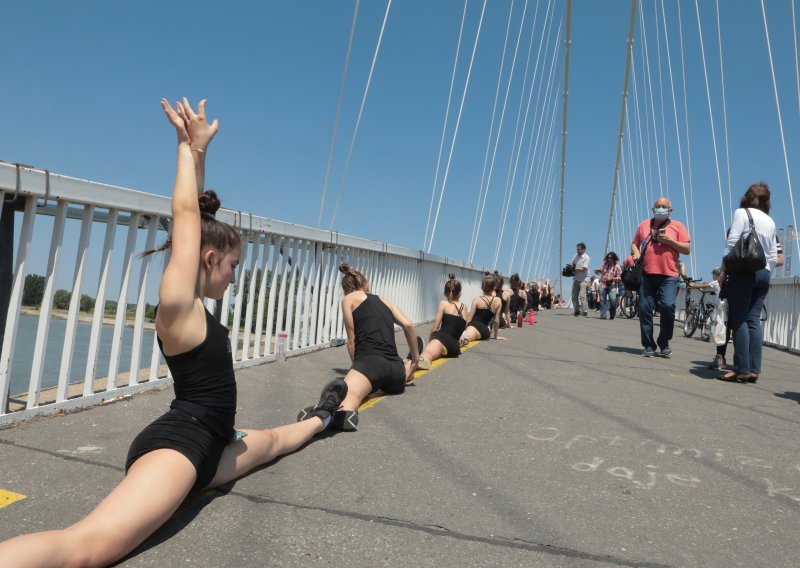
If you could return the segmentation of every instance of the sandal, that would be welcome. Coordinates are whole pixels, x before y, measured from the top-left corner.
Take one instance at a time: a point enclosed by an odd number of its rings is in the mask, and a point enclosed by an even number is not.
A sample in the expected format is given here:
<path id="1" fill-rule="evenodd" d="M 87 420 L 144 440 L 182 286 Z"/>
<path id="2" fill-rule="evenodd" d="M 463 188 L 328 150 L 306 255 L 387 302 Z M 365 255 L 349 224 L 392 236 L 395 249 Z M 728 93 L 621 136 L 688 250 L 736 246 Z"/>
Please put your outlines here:
<path id="1" fill-rule="evenodd" d="M 747 383 L 754 383 L 758 382 L 759 374 L 752 373 L 745 379 Z"/>

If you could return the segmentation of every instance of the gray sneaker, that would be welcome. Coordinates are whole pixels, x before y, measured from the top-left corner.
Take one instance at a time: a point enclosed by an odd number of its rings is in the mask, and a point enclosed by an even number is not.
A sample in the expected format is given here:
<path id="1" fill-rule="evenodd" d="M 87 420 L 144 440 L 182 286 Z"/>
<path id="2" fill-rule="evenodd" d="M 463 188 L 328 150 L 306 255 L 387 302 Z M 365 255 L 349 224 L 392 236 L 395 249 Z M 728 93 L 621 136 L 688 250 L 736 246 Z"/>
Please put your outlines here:
<path id="1" fill-rule="evenodd" d="M 644 357 L 653 357 L 655 354 L 654 350 L 648 347 L 643 350 L 642 355 Z"/>
<path id="2" fill-rule="evenodd" d="M 660 349 L 660 356 L 666 358 L 670 358 L 673 351 L 671 347 L 667 346 Z"/>

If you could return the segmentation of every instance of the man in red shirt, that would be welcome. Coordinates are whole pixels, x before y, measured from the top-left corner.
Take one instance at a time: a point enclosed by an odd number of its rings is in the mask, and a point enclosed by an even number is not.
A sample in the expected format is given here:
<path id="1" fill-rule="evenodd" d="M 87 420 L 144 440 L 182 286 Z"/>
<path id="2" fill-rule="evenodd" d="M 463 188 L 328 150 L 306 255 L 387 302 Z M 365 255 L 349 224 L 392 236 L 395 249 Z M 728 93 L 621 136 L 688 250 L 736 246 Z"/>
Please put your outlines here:
<path id="1" fill-rule="evenodd" d="M 683 224 L 669 218 L 673 210 L 669 199 L 660 196 L 653 205 L 653 217 L 640 223 L 631 244 L 631 253 L 634 261 L 643 256 L 643 271 L 641 287 L 639 293 L 639 312 L 641 339 L 644 357 L 653 357 L 658 346 L 662 357 L 670 357 L 672 352 L 669 342 L 673 336 L 675 312 L 675 303 L 679 273 L 679 254 L 689 255 L 691 250 L 689 232 Z M 653 336 L 653 313 L 654 309 L 660 312 L 660 329 L 657 341 Z"/>

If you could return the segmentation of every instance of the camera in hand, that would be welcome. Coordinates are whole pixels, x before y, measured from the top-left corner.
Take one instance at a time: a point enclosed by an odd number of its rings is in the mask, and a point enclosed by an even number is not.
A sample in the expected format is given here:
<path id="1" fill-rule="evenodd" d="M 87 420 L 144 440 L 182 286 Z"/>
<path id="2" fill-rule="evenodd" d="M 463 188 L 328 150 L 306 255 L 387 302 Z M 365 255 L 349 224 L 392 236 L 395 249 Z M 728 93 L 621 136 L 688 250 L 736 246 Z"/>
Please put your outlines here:
<path id="1" fill-rule="evenodd" d="M 567 277 L 573 277 L 575 274 L 575 266 L 572 264 L 567 264 L 562 270 L 562 276 Z"/>

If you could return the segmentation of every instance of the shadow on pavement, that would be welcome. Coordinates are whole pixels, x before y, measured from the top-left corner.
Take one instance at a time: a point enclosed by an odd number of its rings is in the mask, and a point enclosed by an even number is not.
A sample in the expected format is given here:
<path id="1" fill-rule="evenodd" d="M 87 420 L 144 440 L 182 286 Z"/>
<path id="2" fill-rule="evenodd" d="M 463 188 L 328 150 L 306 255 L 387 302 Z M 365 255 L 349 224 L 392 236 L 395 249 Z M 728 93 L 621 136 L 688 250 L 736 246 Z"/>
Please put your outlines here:
<path id="1" fill-rule="evenodd" d="M 789 400 L 792 400 L 800 404 L 800 392 L 795 392 L 788 391 L 781 393 L 775 393 L 775 396 Z"/>
<path id="2" fill-rule="evenodd" d="M 608 345 L 606 348 L 607 351 L 621 353 L 625 353 L 639 355 L 643 352 L 641 347 L 626 347 L 622 346 Z"/>

